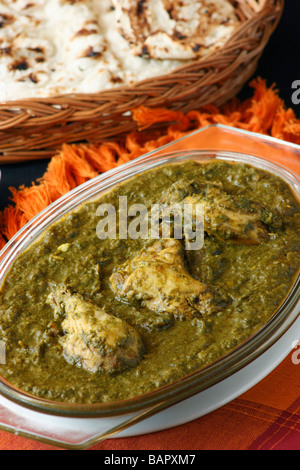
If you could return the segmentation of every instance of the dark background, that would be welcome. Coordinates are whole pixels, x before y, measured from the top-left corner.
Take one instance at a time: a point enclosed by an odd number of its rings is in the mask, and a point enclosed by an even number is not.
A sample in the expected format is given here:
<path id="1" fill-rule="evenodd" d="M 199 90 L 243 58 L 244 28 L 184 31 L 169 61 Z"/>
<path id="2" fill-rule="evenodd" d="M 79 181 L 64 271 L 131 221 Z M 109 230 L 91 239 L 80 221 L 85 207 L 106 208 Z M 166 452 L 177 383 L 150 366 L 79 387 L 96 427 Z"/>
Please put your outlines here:
<path id="1" fill-rule="evenodd" d="M 291 87 L 292 83 L 296 80 L 300 80 L 300 0 L 286 0 L 284 12 L 281 20 L 269 43 L 264 52 L 254 77 L 259 76 L 267 80 L 268 87 L 275 83 L 280 96 L 285 102 L 286 106 L 293 108 L 298 118 L 300 118 L 300 105 L 293 105 L 291 98 L 293 91 Z M 45 172 L 47 165 L 47 161 L 38 161 L 19 164 L 7 165 L 0 165 L 2 175 L 2 179 L 0 183 L 0 211 L 9 203 L 10 192 L 8 188 L 11 186 L 16 187 L 22 184 L 28 186 Z M 252 95 L 252 90 L 246 85 L 238 97 L 244 99 Z"/>

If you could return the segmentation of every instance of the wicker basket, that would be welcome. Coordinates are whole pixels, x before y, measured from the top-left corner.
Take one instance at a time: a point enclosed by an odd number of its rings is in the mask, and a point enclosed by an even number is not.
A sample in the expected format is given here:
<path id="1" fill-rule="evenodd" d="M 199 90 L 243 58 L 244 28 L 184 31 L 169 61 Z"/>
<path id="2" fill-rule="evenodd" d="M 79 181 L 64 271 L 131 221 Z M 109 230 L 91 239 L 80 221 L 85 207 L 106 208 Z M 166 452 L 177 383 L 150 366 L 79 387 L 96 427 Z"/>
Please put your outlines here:
<path id="1" fill-rule="evenodd" d="M 136 128 L 136 123 L 131 119 L 130 110 L 141 105 L 152 107 L 164 107 L 185 112 L 191 109 L 198 109 L 205 104 L 212 103 L 218 106 L 235 96 L 254 73 L 259 59 L 282 14 L 284 4 L 284 0 L 235 0 L 234 5 L 242 24 L 223 48 L 207 57 L 193 62 L 166 75 L 139 82 L 135 86 L 121 87 L 95 94 L 63 95 L 51 98 L 21 100 L 0 104 L 0 162 L 14 162 L 26 159 L 50 158 L 62 143 L 89 142 L 94 143 L 121 137 Z"/>

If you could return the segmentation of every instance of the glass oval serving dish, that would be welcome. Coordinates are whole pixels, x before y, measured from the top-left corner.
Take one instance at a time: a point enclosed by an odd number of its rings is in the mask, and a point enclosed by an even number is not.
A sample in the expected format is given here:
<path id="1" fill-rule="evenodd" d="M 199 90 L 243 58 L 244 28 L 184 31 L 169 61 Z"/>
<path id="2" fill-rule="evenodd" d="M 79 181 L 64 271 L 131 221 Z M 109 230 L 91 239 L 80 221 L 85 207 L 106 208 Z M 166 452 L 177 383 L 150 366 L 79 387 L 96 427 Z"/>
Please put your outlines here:
<path id="1" fill-rule="evenodd" d="M 0 377 L 0 393 L 5 397 L 22 406 L 44 413 L 48 413 L 55 416 L 76 417 L 114 417 L 139 413 L 138 420 L 143 418 L 192 396 L 220 382 L 246 366 L 256 359 L 278 341 L 297 319 L 299 314 L 300 286 L 300 278 L 299 273 L 292 287 L 280 306 L 270 319 L 256 333 L 225 355 L 210 364 L 183 377 L 169 384 L 142 395 L 125 400 L 106 403 L 80 404 L 72 404 L 49 401 L 26 393 L 12 385 L 5 379 Z M 99 198 L 113 188 L 142 173 L 165 165 L 192 160 L 202 163 L 210 161 L 223 161 L 235 163 L 244 163 L 272 173 L 285 181 L 299 200 L 300 196 L 300 183 L 297 176 L 283 167 L 260 158 L 233 152 L 224 151 L 198 150 L 191 150 L 174 152 L 156 156 L 148 154 L 97 177 L 91 180 L 70 192 L 51 205 L 37 216 L 15 235 L 0 253 L 0 284 L 2 284 L 7 274 L 17 258 L 42 236 L 47 229 L 67 214 L 77 209 L 84 203 Z"/>

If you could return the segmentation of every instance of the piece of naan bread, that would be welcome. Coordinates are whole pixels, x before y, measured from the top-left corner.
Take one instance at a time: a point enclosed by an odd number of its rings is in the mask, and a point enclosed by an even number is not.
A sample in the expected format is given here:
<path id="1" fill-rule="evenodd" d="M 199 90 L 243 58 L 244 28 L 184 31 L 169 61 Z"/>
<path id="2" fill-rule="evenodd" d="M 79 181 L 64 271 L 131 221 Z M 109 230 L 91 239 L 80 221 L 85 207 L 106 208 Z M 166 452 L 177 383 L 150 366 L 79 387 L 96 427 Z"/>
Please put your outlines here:
<path id="1" fill-rule="evenodd" d="M 208 36 L 203 40 L 207 45 L 201 49 L 208 51 L 214 37 L 220 42 L 232 32 L 235 24 L 232 10 L 226 0 L 168 2 L 160 0 L 146 1 L 107 0 L 0 0 L 0 102 L 38 97 L 44 98 L 69 93 L 95 93 L 121 86 L 131 85 L 143 80 L 166 74 L 200 55 L 200 42 L 192 35 L 199 30 L 199 17 L 206 32 L 206 19 L 212 14 L 221 29 L 208 27 Z M 148 31 L 155 32 L 164 22 L 167 27 L 166 31 L 160 31 L 148 38 Z M 181 37 L 175 42 L 172 31 Z M 167 10 L 168 3 L 174 5 Z M 190 33 L 190 38 L 182 38 Z M 164 50 L 162 37 L 166 43 Z M 147 53 L 142 52 L 147 45 Z"/>
<path id="2" fill-rule="evenodd" d="M 167 59 L 190 60 L 202 57 L 221 47 L 234 32 L 239 23 L 233 7 L 229 0 L 143 0 L 139 1 L 133 0 L 112 0 L 116 11 L 116 19 L 121 33 L 128 42 L 134 54 L 139 56 L 162 60 Z"/>

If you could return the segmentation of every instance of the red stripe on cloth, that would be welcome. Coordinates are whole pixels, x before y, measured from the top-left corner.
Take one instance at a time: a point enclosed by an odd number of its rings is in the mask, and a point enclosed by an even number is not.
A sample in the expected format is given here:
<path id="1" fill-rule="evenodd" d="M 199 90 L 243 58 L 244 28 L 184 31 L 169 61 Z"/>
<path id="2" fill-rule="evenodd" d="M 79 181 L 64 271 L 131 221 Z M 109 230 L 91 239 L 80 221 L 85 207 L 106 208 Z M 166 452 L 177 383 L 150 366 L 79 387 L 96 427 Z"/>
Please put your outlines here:
<path id="1" fill-rule="evenodd" d="M 263 404 L 240 398 L 238 398 L 223 407 L 231 412 L 244 414 L 242 415 L 249 417 L 269 423 L 269 425 L 273 424 L 282 414 L 282 410 Z"/>
<path id="2" fill-rule="evenodd" d="M 300 397 L 298 397 L 287 410 L 282 411 L 279 417 L 268 428 L 264 433 L 260 436 L 249 446 L 248 450 L 300 450 Z"/>

